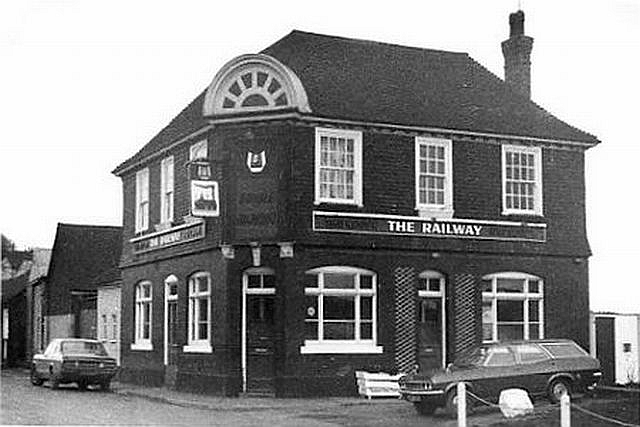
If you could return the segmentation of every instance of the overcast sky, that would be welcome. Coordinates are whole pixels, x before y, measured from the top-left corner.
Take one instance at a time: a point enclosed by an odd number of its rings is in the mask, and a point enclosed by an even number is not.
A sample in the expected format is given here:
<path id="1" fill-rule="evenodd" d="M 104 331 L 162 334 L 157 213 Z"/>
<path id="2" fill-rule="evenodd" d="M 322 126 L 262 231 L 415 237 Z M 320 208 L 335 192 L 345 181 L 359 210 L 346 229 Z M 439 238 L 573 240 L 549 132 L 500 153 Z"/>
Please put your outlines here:
<path id="1" fill-rule="evenodd" d="M 177 1 L 1 0 L 0 7 L 0 181 L 1 189 L 0 230 L 21 246 L 52 247 L 57 222 L 93 224 L 121 224 L 121 182 L 109 172 L 145 144 L 211 81 L 218 68 L 239 54 L 256 53 L 294 29 L 412 46 L 466 52 L 502 78 L 503 60 L 499 44 L 508 36 L 508 14 L 518 9 L 518 0 L 390 2 L 304 1 Z M 596 135 L 603 143 L 587 152 L 587 204 L 588 232 L 594 256 L 590 259 L 591 309 L 640 312 L 640 284 L 635 266 L 640 260 L 639 189 L 640 143 L 635 125 L 640 118 L 640 0 L 565 1 L 520 0 L 526 15 L 526 33 L 535 38 L 532 59 L 532 98 L 549 111 L 573 125 Z"/>

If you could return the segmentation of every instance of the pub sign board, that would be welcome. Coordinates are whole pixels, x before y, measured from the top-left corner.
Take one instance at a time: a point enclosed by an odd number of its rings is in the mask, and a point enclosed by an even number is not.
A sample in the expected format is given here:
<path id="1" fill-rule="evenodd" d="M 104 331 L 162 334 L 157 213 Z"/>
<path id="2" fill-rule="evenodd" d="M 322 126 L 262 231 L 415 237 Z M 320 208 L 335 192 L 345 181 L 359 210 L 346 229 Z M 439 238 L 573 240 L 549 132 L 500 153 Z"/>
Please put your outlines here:
<path id="1" fill-rule="evenodd" d="M 390 235 L 417 237 L 469 239 L 489 240 L 546 242 L 546 223 L 529 223 L 506 221 L 498 221 L 463 219 L 433 219 L 418 217 L 388 215 L 313 211 L 313 231 L 361 234 Z"/>
<path id="2" fill-rule="evenodd" d="M 130 243 L 132 243 L 134 253 L 142 253 L 160 249 L 201 239 L 205 237 L 205 226 L 204 222 L 197 222 L 179 226 L 166 230 L 130 239 Z"/>
<path id="3" fill-rule="evenodd" d="M 217 181 L 211 181 L 191 180 L 191 212 L 193 216 L 208 217 L 218 217 L 220 213 L 219 186 Z"/>

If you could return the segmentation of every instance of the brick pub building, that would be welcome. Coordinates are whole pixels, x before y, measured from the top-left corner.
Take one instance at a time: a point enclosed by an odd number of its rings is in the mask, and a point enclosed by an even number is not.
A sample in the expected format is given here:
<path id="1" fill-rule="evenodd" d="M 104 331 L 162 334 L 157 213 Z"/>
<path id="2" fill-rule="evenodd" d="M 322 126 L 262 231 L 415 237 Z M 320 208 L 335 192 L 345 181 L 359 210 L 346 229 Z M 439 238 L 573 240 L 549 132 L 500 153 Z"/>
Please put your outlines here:
<path id="1" fill-rule="evenodd" d="M 122 261 L 122 379 L 230 395 L 246 392 L 273 393 L 278 396 L 339 395 L 356 393 L 354 370 L 410 371 L 417 363 L 424 368 L 442 366 L 460 351 L 480 341 L 568 337 L 586 347 L 589 343 L 588 266 L 589 249 L 585 228 L 584 152 L 599 140 L 559 120 L 530 100 L 529 61 L 533 40 L 524 34 L 524 13 L 510 15 L 511 36 L 503 44 L 506 80 L 501 80 L 464 53 L 431 50 L 294 31 L 260 53 L 236 57 L 219 70 L 209 87 L 141 150 L 113 171 L 123 180 L 124 200 L 124 241 Z"/>

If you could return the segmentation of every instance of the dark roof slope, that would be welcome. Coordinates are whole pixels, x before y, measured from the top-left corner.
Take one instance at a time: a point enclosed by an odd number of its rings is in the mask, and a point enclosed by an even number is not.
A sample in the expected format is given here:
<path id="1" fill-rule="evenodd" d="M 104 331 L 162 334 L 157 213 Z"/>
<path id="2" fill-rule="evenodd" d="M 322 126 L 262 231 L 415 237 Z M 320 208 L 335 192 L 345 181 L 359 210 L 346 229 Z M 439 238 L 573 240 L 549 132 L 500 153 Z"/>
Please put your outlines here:
<path id="1" fill-rule="evenodd" d="M 206 88 L 164 128 L 155 136 L 133 156 L 114 169 L 113 173 L 117 174 L 119 170 L 128 166 L 170 145 L 174 142 L 205 126 L 207 123 L 203 116 L 202 111 Z"/>
<path id="2" fill-rule="evenodd" d="M 411 126 L 429 127 L 495 134 L 597 143 L 597 138 L 558 119 L 527 98 L 515 92 L 502 80 L 464 53 L 433 50 L 296 31 L 292 32 L 261 52 L 279 60 L 295 72 L 305 88 L 313 115 L 331 118 Z M 205 125 L 202 115 L 203 92 L 166 127 L 137 153 L 115 169 L 116 173 Z"/>
<path id="3" fill-rule="evenodd" d="M 22 292 L 26 287 L 29 281 L 29 273 L 28 271 L 18 276 L 6 280 L 2 280 L 1 290 L 2 294 L 2 301 L 7 302 L 14 297 Z"/>
<path id="4" fill-rule="evenodd" d="M 306 90 L 313 114 L 327 117 L 414 126 L 420 126 L 562 140 L 597 142 L 596 138 L 561 121 L 525 97 L 515 92 L 501 79 L 490 72 L 466 54 L 425 49 L 294 31 L 263 51 L 284 63 L 297 74 Z"/>
<path id="5" fill-rule="evenodd" d="M 57 230 L 48 275 L 48 281 L 51 286 L 77 290 L 89 290 L 96 289 L 94 278 L 109 271 L 117 270 L 120 258 L 122 245 L 122 228 L 114 226 L 79 225 L 59 223 Z"/>

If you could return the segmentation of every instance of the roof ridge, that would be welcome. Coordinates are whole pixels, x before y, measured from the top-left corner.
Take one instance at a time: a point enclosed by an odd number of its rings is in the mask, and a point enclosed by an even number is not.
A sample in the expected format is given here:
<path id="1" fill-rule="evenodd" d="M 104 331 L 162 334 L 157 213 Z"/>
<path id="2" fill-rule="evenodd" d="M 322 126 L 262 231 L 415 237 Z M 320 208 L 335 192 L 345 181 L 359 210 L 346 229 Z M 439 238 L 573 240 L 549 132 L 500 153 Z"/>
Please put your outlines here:
<path id="1" fill-rule="evenodd" d="M 112 225 L 90 224 L 78 224 L 66 223 L 58 222 L 58 227 L 62 226 L 69 227 L 73 227 L 94 228 L 115 228 L 120 229 L 124 228 L 122 226 Z"/>
<path id="2" fill-rule="evenodd" d="M 411 50 L 415 50 L 425 52 L 440 53 L 464 56 L 469 56 L 468 52 L 458 51 L 453 51 L 405 45 L 374 40 L 332 35 L 294 29 L 288 34 L 263 50 L 266 50 L 273 45 L 294 34 L 299 34 L 325 38 L 329 39 L 338 40 L 367 45 L 374 45 Z"/>

